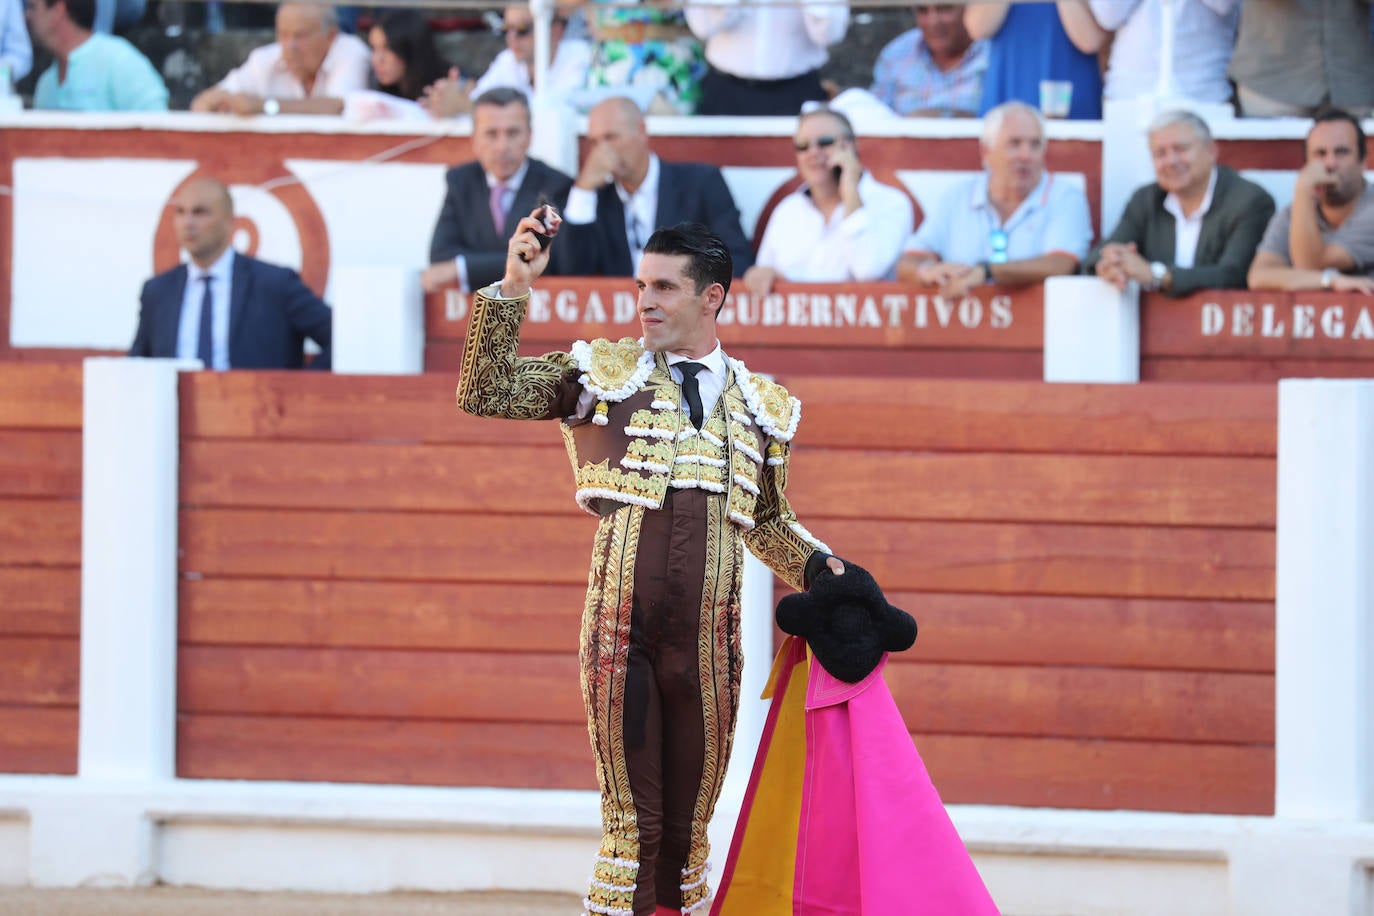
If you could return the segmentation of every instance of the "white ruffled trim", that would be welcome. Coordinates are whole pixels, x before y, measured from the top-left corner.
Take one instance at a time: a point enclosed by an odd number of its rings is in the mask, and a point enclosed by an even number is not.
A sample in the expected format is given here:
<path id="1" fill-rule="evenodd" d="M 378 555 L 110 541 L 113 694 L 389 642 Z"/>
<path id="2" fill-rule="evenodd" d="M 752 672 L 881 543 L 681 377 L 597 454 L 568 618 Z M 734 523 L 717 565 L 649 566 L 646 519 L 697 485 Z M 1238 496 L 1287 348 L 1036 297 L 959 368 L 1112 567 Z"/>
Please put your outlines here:
<path id="1" fill-rule="evenodd" d="M 770 458 L 766 461 L 769 466 L 781 466 L 785 463 L 784 459 L 780 458 Z"/>
<path id="2" fill-rule="evenodd" d="M 633 868 L 637 871 L 640 863 L 636 860 L 623 859 L 618 857 L 612 858 L 603 856 L 599 854 L 595 857 L 595 861 L 621 867 Z"/>
<path id="3" fill-rule="evenodd" d="M 763 456 L 755 449 L 746 443 L 736 438 L 732 438 L 731 441 L 735 449 L 750 458 L 756 464 L 762 464 L 764 460 Z"/>
<path id="4" fill-rule="evenodd" d="M 748 415 L 733 410 L 729 411 L 730 416 L 739 422 L 747 426 L 753 425 L 753 419 Z"/>
<path id="5" fill-rule="evenodd" d="M 724 441 L 709 431 L 704 429 L 699 431 L 700 438 L 717 447 L 724 447 Z"/>
<path id="6" fill-rule="evenodd" d="M 600 426 L 604 426 L 608 425 L 608 419 L 606 416 L 595 412 L 592 418 L 592 424 Z"/>
<path id="7" fill-rule="evenodd" d="M 723 484 L 718 484 L 710 481 L 687 479 L 673 479 L 670 483 L 671 486 L 678 489 L 688 489 L 699 488 L 710 492 L 723 493 L 727 490 Z"/>
<path id="8" fill-rule="evenodd" d="M 711 904 L 712 902 L 712 898 L 709 894 L 692 906 L 681 909 L 684 916 L 701 909 Z"/>
<path id="9" fill-rule="evenodd" d="M 632 437 L 641 437 L 661 439 L 666 439 L 683 438 L 670 430 L 651 428 L 647 428 L 632 426 L 626 426 L 624 429 L 625 434 Z"/>
<path id="10" fill-rule="evenodd" d="M 740 486 L 741 488 L 755 496 L 761 495 L 758 487 L 754 482 L 743 475 L 736 473 L 733 477 L 734 482 Z"/>
<path id="11" fill-rule="evenodd" d="M 746 516 L 736 511 L 732 510 L 729 514 L 730 519 L 746 530 L 751 530 L 756 526 L 756 522 L 752 517 Z"/>
<path id="12" fill-rule="evenodd" d="M 676 435 L 677 441 L 684 441 L 698 435 L 698 431 L 694 428 L 689 426 L 680 430 Z"/>
<path id="13" fill-rule="evenodd" d="M 590 897 L 583 899 L 583 905 L 587 913 L 602 914 L 602 916 L 634 916 L 633 910 L 620 908 L 602 907 L 591 902 Z"/>
<path id="14" fill-rule="evenodd" d="M 699 464 L 717 467 L 725 467 L 727 462 L 723 459 L 712 458 L 707 456 L 688 454 L 688 455 L 676 455 L 673 461 L 677 464 Z"/>
<path id="15" fill-rule="evenodd" d="M 646 382 L 655 365 L 654 355 L 647 351 L 642 352 L 637 361 L 637 367 L 627 382 L 619 388 L 609 390 L 602 388 L 591 380 L 592 347 L 587 341 L 577 340 L 573 344 L 569 351 L 582 373 L 579 379 L 580 384 L 600 400 L 617 402 L 623 400 L 640 389 Z"/>
<path id="16" fill-rule="evenodd" d="M 633 892 L 637 887 L 637 883 L 626 885 L 618 885 L 600 881 L 593 876 L 588 879 L 590 886 L 613 892 Z"/>
<path id="17" fill-rule="evenodd" d="M 795 435 L 801 415 L 801 405 L 798 399 L 789 395 L 792 409 L 790 422 L 786 430 L 779 430 L 771 424 L 769 416 L 763 410 L 750 373 L 741 361 L 727 356 L 726 360 L 734 371 L 735 380 L 743 395 L 747 406 L 762 430 L 768 435 L 782 442 L 788 441 Z"/>
<path id="18" fill-rule="evenodd" d="M 623 457 L 619 463 L 624 467 L 636 470 L 650 471 L 656 473 L 666 473 L 670 470 L 668 466 L 654 462 L 644 461 L 627 457 Z"/>
<path id="19" fill-rule="evenodd" d="M 588 505 L 591 500 L 597 498 L 606 498 L 616 502 L 639 505 L 652 509 L 659 508 L 659 504 L 649 498 L 598 487 L 589 487 L 576 490 L 575 499 L 578 505 L 590 514 L 601 515 Z"/>
<path id="20" fill-rule="evenodd" d="M 651 409 L 666 410 L 678 411 L 681 406 L 669 401 L 656 399 L 651 402 Z"/>
<path id="21" fill-rule="evenodd" d="M 813 535 L 803 526 L 798 522 L 792 521 L 787 523 L 791 530 L 805 541 L 820 550 L 833 555 L 833 551 L 828 546 Z"/>

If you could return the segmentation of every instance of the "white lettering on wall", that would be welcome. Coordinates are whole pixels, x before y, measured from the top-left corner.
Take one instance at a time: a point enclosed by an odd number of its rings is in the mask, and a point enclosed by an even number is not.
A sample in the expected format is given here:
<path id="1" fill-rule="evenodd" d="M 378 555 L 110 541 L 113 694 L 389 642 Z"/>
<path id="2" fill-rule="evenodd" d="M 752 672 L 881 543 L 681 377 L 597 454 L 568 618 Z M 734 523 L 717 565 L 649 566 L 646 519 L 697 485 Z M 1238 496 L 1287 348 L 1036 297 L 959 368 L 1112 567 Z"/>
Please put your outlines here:
<path id="1" fill-rule="evenodd" d="M 455 287 L 445 291 L 444 308 L 445 319 L 451 321 L 462 321 L 467 314 L 469 303 L 468 297 Z"/>
<path id="2" fill-rule="evenodd" d="M 1279 306 L 1269 303 L 1257 307 L 1254 303 L 1232 303 L 1228 308 L 1216 303 L 1206 303 L 1201 307 L 1200 328 L 1203 337 L 1214 337 L 1226 333 L 1229 325 L 1229 336 L 1239 338 L 1255 337 L 1257 333 L 1256 320 L 1257 311 L 1259 318 L 1258 335 L 1269 338 L 1315 339 L 1318 334 L 1329 339 L 1374 340 L 1374 313 L 1369 306 L 1360 306 L 1356 313 L 1352 304 L 1353 322 L 1348 319 L 1346 304 L 1333 304 L 1319 307 L 1311 304 L 1294 304 L 1288 319 L 1280 318 Z"/>
<path id="3" fill-rule="evenodd" d="M 1215 303 L 1206 303 L 1202 306 L 1201 315 L 1201 332 L 1204 337 L 1217 336 L 1225 326 L 1225 318 L 1224 311 L 1220 305 Z"/>

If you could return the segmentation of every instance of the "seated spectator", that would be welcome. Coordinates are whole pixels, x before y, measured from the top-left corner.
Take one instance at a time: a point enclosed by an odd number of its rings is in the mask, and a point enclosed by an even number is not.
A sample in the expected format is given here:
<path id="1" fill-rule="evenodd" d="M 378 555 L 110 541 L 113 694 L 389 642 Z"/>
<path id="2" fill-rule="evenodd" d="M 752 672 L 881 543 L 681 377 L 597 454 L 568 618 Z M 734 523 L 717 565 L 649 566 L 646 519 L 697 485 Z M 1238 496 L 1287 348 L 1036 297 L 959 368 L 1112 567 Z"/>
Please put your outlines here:
<path id="1" fill-rule="evenodd" d="M 331 364 L 332 312 L 301 280 L 294 271 L 235 252 L 231 245 L 234 226 L 233 204 L 227 188 L 217 180 L 201 177 L 187 182 L 173 198 L 173 222 L 178 241 L 190 260 L 152 278 L 143 285 L 139 322 L 129 356 L 200 359 L 207 369 L 297 369 L 304 365 L 303 345 L 308 336 L 322 348 L 309 368 L 328 370 Z"/>
<path id="2" fill-rule="evenodd" d="M 290 1 L 279 6 L 276 16 L 276 43 L 252 50 L 244 64 L 230 72 L 219 84 L 200 93 L 192 102 L 191 111 L 232 113 L 242 115 L 290 113 L 295 114 L 337 114 L 344 96 L 367 87 L 370 53 L 368 46 L 354 35 L 339 33 L 336 12 L 331 5 Z"/>
<path id="3" fill-rule="evenodd" d="M 456 283 L 465 292 L 480 289 L 503 278 L 509 241 L 520 219 L 545 201 L 563 209 L 571 182 L 570 177 L 527 155 L 531 139 L 531 118 L 528 98 L 518 89 L 503 87 L 489 91 L 475 99 L 471 145 L 477 160 L 450 169 L 445 176 L 447 190 L 433 236 L 430 253 L 431 266 L 424 271 L 423 286 L 429 292 Z M 562 245 L 553 248 L 555 264 L 561 259 Z"/>
<path id="4" fill-rule="evenodd" d="M 92 32 L 96 0 L 26 0 L 26 15 L 31 35 L 56 59 L 39 77 L 35 87 L 33 108 L 81 111 L 154 111 L 167 109 L 168 92 L 162 78 L 146 57 L 124 38 Z"/>
<path id="5" fill-rule="evenodd" d="M 742 272 L 753 263 L 753 253 L 741 227 L 738 209 L 719 169 L 713 165 L 663 161 L 650 151 L 646 123 L 635 101 L 617 96 L 598 103 L 589 113 L 587 135 L 588 151 L 567 203 L 559 239 L 569 269 L 580 275 L 634 276 L 647 239 L 659 227 L 694 221 L 710 228 L 729 248 L 736 272 Z"/>
<path id="6" fill-rule="evenodd" d="M 877 281 L 890 278 L 902 242 L 913 225 L 913 208 L 906 192 L 877 181 L 861 165 L 852 124 L 842 114 L 824 107 L 802 113 L 793 143 L 803 185 L 780 201 L 769 218 L 755 265 L 743 274 L 743 283 L 752 295 L 766 295 L 778 279 L 799 282 Z"/>
<path id="7" fill-rule="evenodd" d="M 983 77 L 988 65 L 987 42 L 972 40 L 964 24 L 964 7 L 960 4 L 921 4 L 914 8 L 917 28 L 905 32 L 882 49 L 876 62 L 871 92 L 891 109 L 902 116 L 976 116 L 981 106 Z"/>
<path id="8" fill-rule="evenodd" d="M 1278 211 L 1269 223 L 1249 272 L 1248 282 L 1251 289 L 1325 289 L 1374 293 L 1374 193 L 1363 175 L 1367 141 L 1358 119 L 1344 111 L 1333 110 L 1319 113 L 1305 141 L 1306 163 L 1297 175 L 1291 204 Z"/>
<path id="9" fill-rule="evenodd" d="M 977 3 L 966 6 L 965 23 L 972 38 L 989 40 L 989 65 L 984 77 L 984 91 L 979 113 L 984 114 L 1005 101 L 1018 100 L 1034 106 L 1040 102 L 1042 81 L 1068 82 L 1072 87 L 1066 117 L 1073 119 L 1100 119 L 1102 84 L 1097 55 L 1111 36 L 1099 26 L 1085 0 L 1062 0 L 1056 3 Z"/>
<path id="10" fill-rule="evenodd" d="M 685 18 L 693 33 L 704 42 L 708 69 L 701 83 L 701 101 L 695 113 L 706 115 L 795 115 L 806 101 L 820 101 L 827 97 L 820 80 L 820 69 L 829 61 L 828 48 L 842 40 L 849 24 L 849 7 L 845 0 L 809 0 L 780 4 L 760 4 L 730 0 L 707 0 L 686 5 Z"/>
<path id="11" fill-rule="evenodd" d="M 1374 41 L 1370 35 L 1370 3 L 1366 0 L 1246 0 L 1241 5 L 1239 30 L 1228 74 L 1237 85 L 1240 113 L 1248 117 L 1310 117 L 1330 105 L 1367 117 L 1374 106 Z"/>
<path id="12" fill-rule="evenodd" d="M 380 15 L 368 33 L 368 43 L 371 49 L 371 72 L 366 90 L 351 92 L 342 99 L 331 101 L 338 112 L 350 120 L 401 119 L 428 120 L 429 114 L 418 102 L 430 85 L 444 76 L 448 68 L 439 56 L 428 22 L 421 14 L 409 10 L 389 9 Z"/>
<path id="13" fill-rule="evenodd" d="M 1039 111 L 1022 102 L 1007 102 L 990 111 L 983 121 L 981 145 L 985 174 L 960 181 L 927 210 L 918 231 L 907 241 L 896 272 L 898 279 L 936 288 L 944 297 L 960 297 L 984 282 L 1013 287 L 1038 283 L 1051 276 L 1073 274 L 1086 254 L 1093 235 L 1086 197 L 1081 190 L 1045 171 L 1045 127 Z"/>
<path id="14" fill-rule="evenodd" d="M 32 65 L 32 48 L 28 31 L 25 25 L 23 0 L 0 0 L 0 66 L 7 68 L 8 84 L 0 88 L 0 92 L 12 90 L 13 85 L 29 73 Z"/>
<path id="15" fill-rule="evenodd" d="M 1172 0 L 1167 12 L 1174 22 L 1171 62 L 1172 83 L 1165 92 L 1201 102 L 1222 103 L 1229 101 L 1232 93 L 1226 72 L 1235 42 L 1239 15 L 1239 0 Z M 1130 99 L 1154 95 L 1159 90 L 1162 17 L 1167 14 L 1164 0 L 1137 0 L 1128 3 L 1117 0 L 1088 0 L 1096 21 L 1113 35 L 1104 92 L 1106 99 Z"/>
<path id="16" fill-rule="evenodd" d="M 1148 138 L 1157 181 L 1135 191 L 1118 225 L 1084 265 L 1084 272 L 1097 274 L 1123 290 L 1129 281 L 1174 296 L 1183 296 L 1208 288 L 1245 288 L 1248 268 L 1275 208 L 1271 196 L 1259 186 L 1240 177 L 1234 170 L 1217 164 L 1216 147 L 1205 121 L 1188 111 L 1168 111 L 1156 117 L 1149 127 Z"/>
<path id="17" fill-rule="evenodd" d="M 534 18 L 528 6 L 507 6 L 503 14 L 503 32 L 506 45 L 475 85 L 462 79 L 456 68 L 426 91 L 423 104 L 434 117 L 448 117 L 472 112 L 472 99 L 494 88 L 512 87 L 532 97 L 534 90 Z M 560 12 L 551 22 L 550 37 L 552 56 L 547 69 L 548 90 L 551 97 L 563 99 L 584 86 L 593 51 L 587 41 L 566 36 L 568 17 Z"/>

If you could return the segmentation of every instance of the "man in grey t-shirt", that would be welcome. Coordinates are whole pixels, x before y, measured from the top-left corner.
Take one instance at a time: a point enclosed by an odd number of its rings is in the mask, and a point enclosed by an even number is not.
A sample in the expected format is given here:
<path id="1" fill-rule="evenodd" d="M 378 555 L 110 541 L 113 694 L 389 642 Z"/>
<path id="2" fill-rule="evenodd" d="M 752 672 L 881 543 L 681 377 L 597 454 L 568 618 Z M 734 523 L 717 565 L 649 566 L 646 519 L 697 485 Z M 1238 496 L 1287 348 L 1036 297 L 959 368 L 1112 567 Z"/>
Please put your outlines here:
<path id="1" fill-rule="evenodd" d="M 1307 163 L 1298 173 L 1292 202 L 1271 219 L 1247 277 L 1250 289 L 1322 289 L 1374 293 L 1374 187 L 1364 179 L 1366 139 L 1358 120 L 1346 112 L 1334 110 L 1318 115 L 1305 141 Z"/>

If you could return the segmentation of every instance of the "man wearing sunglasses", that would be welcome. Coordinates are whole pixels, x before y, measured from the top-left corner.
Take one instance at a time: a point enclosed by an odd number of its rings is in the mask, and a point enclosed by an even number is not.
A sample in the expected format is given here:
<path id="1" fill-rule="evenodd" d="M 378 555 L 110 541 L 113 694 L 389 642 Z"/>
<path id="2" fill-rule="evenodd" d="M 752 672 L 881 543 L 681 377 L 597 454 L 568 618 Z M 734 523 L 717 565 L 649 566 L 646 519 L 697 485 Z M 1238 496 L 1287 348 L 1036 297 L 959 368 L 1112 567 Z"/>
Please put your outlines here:
<path id="1" fill-rule="evenodd" d="M 853 128 L 845 115 L 827 108 L 817 108 L 802 114 L 793 141 L 802 186 L 779 202 L 768 220 L 755 266 L 744 274 L 743 281 L 750 294 L 767 296 L 778 279 L 799 282 L 877 281 L 890 278 L 901 244 L 913 227 L 913 207 L 905 192 L 877 181 L 860 164 Z"/>
<path id="2" fill-rule="evenodd" d="M 1045 131 L 1040 112 L 1022 102 L 1006 102 L 993 109 L 984 117 L 981 144 L 985 173 L 959 182 L 925 209 L 924 222 L 907 242 L 897 269 L 898 280 L 935 288 L 942 297 L 961 297 L 980 284 L 1020 286 L 1038 283 L 1051 276 L 1073 274 L 1086 254 L 1093 235 L 1086 196 L 1081 189 L 1048 173 L 1045 168 Z"/>

